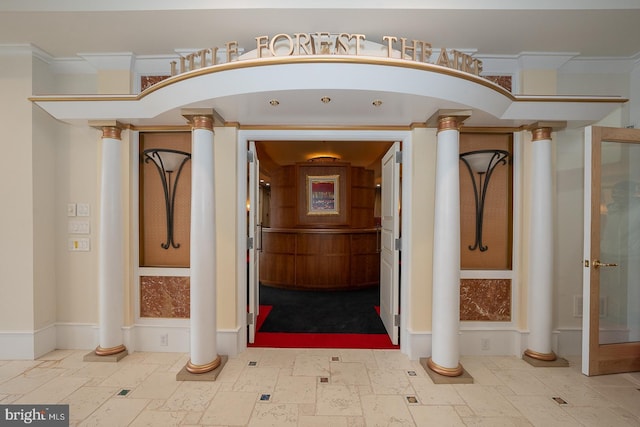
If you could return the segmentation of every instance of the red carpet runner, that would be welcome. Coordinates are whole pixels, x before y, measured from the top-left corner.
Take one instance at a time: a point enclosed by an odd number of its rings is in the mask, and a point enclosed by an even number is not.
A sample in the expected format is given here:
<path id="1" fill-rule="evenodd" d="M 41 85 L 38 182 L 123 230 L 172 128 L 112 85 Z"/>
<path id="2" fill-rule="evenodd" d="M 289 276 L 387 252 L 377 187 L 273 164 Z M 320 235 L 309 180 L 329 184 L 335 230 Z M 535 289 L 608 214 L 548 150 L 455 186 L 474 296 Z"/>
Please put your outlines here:
<path id="1" fill-rule="evenodd" d="M 397 349 L 400 347 L 392 344 L 387 334 L 340 334 L 318 333 L 298 333 L 260 332 L 261 327 L 271 310 L 272 306 L 265 306 L 261 305 L 256 327 L 255 342 L 247 345 L 251 347 L 292 348 L 340 348 L 363 349 Z"/>

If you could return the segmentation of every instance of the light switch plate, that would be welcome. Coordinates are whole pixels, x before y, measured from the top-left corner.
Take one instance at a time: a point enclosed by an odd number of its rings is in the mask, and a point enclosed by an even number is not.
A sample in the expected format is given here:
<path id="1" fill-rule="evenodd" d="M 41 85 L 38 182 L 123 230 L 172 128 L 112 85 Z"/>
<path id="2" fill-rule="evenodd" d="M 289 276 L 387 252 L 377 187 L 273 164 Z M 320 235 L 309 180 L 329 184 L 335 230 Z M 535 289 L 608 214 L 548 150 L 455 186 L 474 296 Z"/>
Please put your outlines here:
<path id="1" fill-rule="evenodd" d="M 67 216 L 70 217 L 75 217 L 77 212 L 77 208 L 75 203 L 71 203 L 67 204 Z"/>
<path id="2" fill-rule="evenodd" d="M 87 203 L 78 203 L 77 206 L 77 216 L 86 217 L 90 216 L 90 205 Z"/>
<path id="3" fill-rule="evenodd" d="M 72 252 L 78 252 L 82 251 L 83 252 L 90 251 L 90 238 L 86 237 L 87 238 L 69 238 L 68 243 L 68 250 Z"/>
<path id="4" fill-rule="evenodd" d="M 90 224 L 89 220 L 69 220 L 68 223 L 68 234 L 90 234 Z"/>

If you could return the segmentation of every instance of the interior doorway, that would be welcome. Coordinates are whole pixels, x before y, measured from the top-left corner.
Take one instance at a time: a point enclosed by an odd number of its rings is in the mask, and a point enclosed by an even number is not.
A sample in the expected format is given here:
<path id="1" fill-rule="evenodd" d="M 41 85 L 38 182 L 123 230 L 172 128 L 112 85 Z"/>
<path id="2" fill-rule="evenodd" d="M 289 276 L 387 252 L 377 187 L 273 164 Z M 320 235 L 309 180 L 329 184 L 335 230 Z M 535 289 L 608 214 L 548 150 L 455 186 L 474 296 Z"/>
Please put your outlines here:
<path id="1" fill-rule="evenodd" d="M 391 268 L 385 267 L 386 284 L 381 312 L 380 261 L 383 214 L 385 204 L 382 197 L 383 159 L 391 151 L 396 171 L 386 178 L 390 188 L 395 188 L 386 197 L 394 199 L 386 204 L 393 232 L 399 234 L 399 165 L 396 160 L 400 144 L 380 141 L 248 141 L 249 179 L 248 191 L 248 269 L 247 292 L 249 309 L 248 322 L 248 343 L 255 343 L 258 332 L 313 333 L 316 345 L 321 335 L 334 334 L 386 334 L 385 325 L 397 349 L 399 330 L 399 262 L 393 262 L 393 253 L 397 261 L 396 238 L 391 238 Z M 358 246 L 350 258 L 354 267 L 356 257 L 363 259 L 369 231 L 373 232 L 373 244 L 378 262 L 375 266 L 375 285 L 370 279 L 364 280 L 366 286 L 350 288 L 349 284 L 361 285 L 352 277 L 344 276 L 346 283 L 341 282 L 339 275 L 333 275 L 326 283 L 302 278 L 305 272 L 322 275 L 328 258 L 338 271 L 341 267 L 335 259 L 345 254 L 326 254 L 321 252 L 346 243 Z M 332 176 L 336 200 L 331 200 L 343 210 L 352 210 L 340 220 L 341 209 L 328 215 L 313 217 L 316 213 L 304 212 L 308 216 L 301 218 L 291 214 L 291 199 L 305 210 L 312 209 L 308 200 L 302 200 L 305 194 L 311 194 L 310 177 Z M 303 252 L 302 245 L 314 243 L 321 246 L 295 258 L 285 247 L 292 239 L 296 240 L 293 247 Z M 305 237 L 297 238 L 295 231 L 305 230 L 304 223 L 309 218 L 321 218 L 320 223 L 307 224 L 312 231 L 303 231 Z M 365 179 L 351 167 L 367 170 L 370 184 L 364 184 Z M 274 230 L 286 234 L 284 243 L 274 241 Z M 305 189 L 296 189 L 296 171 L 305 177 L 301 181 Z M 358 227 L 348 237 L 341 236 L 352 222 Z M 300 281 L 297 285 L 285 289 L 291 277 Z M 277 243 L 274 256 L 263 256 L 262 250 L 272 251 Z M 359 274 L 371 276 L 372 266 L 368 267 Z M 284 192 L 296 195 L 287 199 L 277 193 Z M 337 167 L 348 167 L 348 173 L 340 173 Z M 372 217 L 363 221 L 361 217 L 365 212 Z M 295 220 L 288 222 L 279 217 L 288 216 Z M 370 192 L 371 197 L 361 197 L 363 191 Z M 260 270 L 267 272 L 262 283 Z M 308 236 L 325 232 L 330 235 Z M 286 264 L 294 263 L 293 272 Z M 314 285 L 304 290 L 304 283 Z M 311 263 L 318 264 L 320 268 L 310 267 Z M 374 343 L 370 348 L 383 348 Z M 271 199 L 275 205 L 264 203 Z M 334 286 L 326 286 L 331 279 Z M 381 313 L 387 321 L 381 322 Z M 283 224 L 293 229 L 284 229 Z M 347 196 L 353 199 L 345 201 Z"/>

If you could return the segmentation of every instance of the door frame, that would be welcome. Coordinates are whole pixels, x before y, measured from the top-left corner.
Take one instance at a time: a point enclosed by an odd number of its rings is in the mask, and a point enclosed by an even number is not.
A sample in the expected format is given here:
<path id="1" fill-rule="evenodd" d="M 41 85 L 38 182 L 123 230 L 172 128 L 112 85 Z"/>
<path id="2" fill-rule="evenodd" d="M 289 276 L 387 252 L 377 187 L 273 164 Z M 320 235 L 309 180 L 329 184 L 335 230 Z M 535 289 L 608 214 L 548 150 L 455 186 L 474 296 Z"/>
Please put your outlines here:
<path id="1" fill-rule="evenodd" d="M 403 178 L 401 184 L 401 213 L 402 235 L 403 266 L 400 283 L 400 336 L 409 337 L 407 325 L 411 307 L 408 302 L 411 289 L 411 210 L 412 179 L 411 175 L 412 132 L 403 130 L 239 130 L 237 134 L 237 212 L 246 212 L 247 188 L 247 149 L 249 141 L 344 141 L 345 143 L 361 141 L 378 141 L 401 142 L 403 153 Z M 246 274 L 242 274 L 246 269 L 247 237 L 247 215 L 238 215 L 237 236 L 237 291 L 237 323 L 239 329 L 238 344 L 239 351 L 244 351 L 247 347 L 247 312 L 246 308 L 247 294 L 247 279 Z M 400 352 L 410 355 L 409 340 L 400 340 Z"/>
<path id="2" fill-rule="evenodd" d="M 597 375 L 636 371 L 640 370 L 640 342 L 609 344 L 600 344 L 599 339 L 600 299 L 600 289 L 599 270 L 594 264 L 593 260 L 600 260 L 600 245 L 591 243 L 600 241 L 600 186 L 593 183 L 600 182 L 600 169 L 601 151 L 599 147 L 600 142 L 607 141 L 626 143 L 640 143 L 640 130 L 634 129 L 589 126 L 585 128 L 584 216 L 583 291 L 582 371 L 586 375 Z"/>

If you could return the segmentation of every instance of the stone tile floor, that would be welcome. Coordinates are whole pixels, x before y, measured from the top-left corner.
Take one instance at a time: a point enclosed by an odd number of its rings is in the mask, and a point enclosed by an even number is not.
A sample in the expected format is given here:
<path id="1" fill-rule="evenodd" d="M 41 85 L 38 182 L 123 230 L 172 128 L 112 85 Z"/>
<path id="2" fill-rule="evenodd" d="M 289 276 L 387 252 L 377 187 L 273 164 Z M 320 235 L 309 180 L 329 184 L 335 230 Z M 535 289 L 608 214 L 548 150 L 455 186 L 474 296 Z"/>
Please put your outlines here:
<path id="1" fill-rule="evenodd" d="M 133 353 L 117 363 L 82 362 L 87 351 L 57 350 L 35 361 L 0 361 L 0 403 L 69 404 L 71 426 L 278 426 L 322 427 L 389 426 L 616 426 L 640 426 L 640 372 L 588 378 L 580 373 L 579 358 L 570 358 L 571 366 L 567 368 L 535 368 L 516 357 L 464 357 L 461 361 L 476 383 L 463 385 L 435 385 L 417 361 L 412 361 L 397 350 L 264 349 L 251 348 L 238 356 L 230 357 L 216 382 L 178 382 L 174 376 L 188 361 L 188 355 L 179 353 Z"/>

